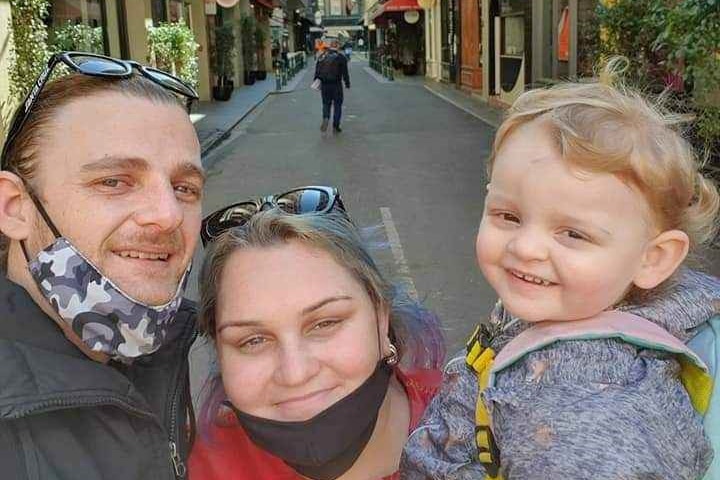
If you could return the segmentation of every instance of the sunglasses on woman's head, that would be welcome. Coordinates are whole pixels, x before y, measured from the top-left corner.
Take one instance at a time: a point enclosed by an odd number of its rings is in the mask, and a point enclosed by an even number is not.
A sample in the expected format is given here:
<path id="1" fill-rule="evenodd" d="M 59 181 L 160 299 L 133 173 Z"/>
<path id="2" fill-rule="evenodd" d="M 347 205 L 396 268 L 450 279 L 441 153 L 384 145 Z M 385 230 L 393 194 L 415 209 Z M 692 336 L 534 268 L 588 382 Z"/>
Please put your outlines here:
<path id="1" fill-rule="evenodd" d="M 218 238 L 221 234 L 229 229 L 246 224 L 252 216 L 262 211 L 277 208 L 286 214 L 297 215 L 312 213 L 326 213 L 334 210 L 345 212 L 344 206 L 337 189 L 333 187 L 321 186 L 307 186 L 296 188 L 281 194 L 271 195 L 234 204 L 224 207 L 207 216 L 202 222 L 201 235 L 202 242 L 204 246 Z"/>
<path id="2" fill-rule="evenodd" d="M 1 164 L 2 171 L 6 169 L 7 165 L 6 155 L 9 151 L 11 145 L 28 119 L 33 106 L 56 66 L 61 63 L 78 73 L 93 76 L 114 79 L 130 78 L 135 70 L 139 71 L 142 76 L 166 89 L 171 91 L 188 99 L 187 106 L 189 110 L 191 101 L 199 98 L 195 89 L 178 78 L 170 74 L 154 68 L 144 66 L 134 61 L 127 61 L 90 53 L 76 52 L 61 52 L 52 56 L 43 72 L 39 76 L 31 90 L 15 114 L 2 151 Z"/>

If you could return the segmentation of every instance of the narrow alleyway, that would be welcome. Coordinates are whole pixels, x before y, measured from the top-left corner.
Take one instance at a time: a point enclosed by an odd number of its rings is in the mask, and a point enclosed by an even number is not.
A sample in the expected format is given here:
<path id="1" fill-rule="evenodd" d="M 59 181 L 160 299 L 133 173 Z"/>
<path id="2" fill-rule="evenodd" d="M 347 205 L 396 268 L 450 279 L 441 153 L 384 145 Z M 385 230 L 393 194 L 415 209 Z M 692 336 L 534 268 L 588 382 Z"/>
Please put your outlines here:
<path id="1" fill-rule="evenodd" d="M 400 280 L 416 290 L 419 297 L 442 318 L 451 351 L 460 348 L 475 323 L 488 311 L 495 299 L 475 265 L 474 238 L 481 214 L 484 184 L 484 160 L 488 154 L 492 131 L 490 126 L 430 93 L 421 82 L 399 79 L 392 83 L 382 83 L 366 72 L 367 62 L 355 60 L 351 62 L 352 88 L 346 92 L 341 134 L 319 132 L 321 104 L 319 93 L 309 88 L 313 73 L 308 69 L 295 92 L 272 96 L 238 126 L 228 140 L 204 159 L 210 175 L 205 198 L 205 211 L 209 212 L 227 203 L 257 195 L 281 192 L 292 187 L 312 184 L 338 186 L 351 216 L 360 226 L 377 227 L 375 238 L 389 245 L 376 253 L 382 263 Z"/>
<path id="2" fill-rule="evenodd" d="M 443 320 L 449 353 L 460 349 L 473 326 L 491 309 L 495 297 L 475 265 L 474 241 L 483 206 L 485 167 L 494 128 L 432 94 L 418 78 L 387 82 L 367 72 L 367 62 L 354 59 L 351 63 L 352 88 L 345 92 L 342 134 L 320 133 L 321 105 L 319 92 L 309 89 L 313 70 L 306 71 L 294 92 L 272 95 L 235 128 L 228 139 L 204 159 L 209 174 L 204 211 L 209 212 L 225 204 L 254 196 L 280 192 L 301 185 L 337 185 L 351 215 L 360 226 L 376 228 L 374 238 L 388 245 L 375 254 L 396 278 L 409 286 Z M 193 386 L 196 391 L 207 370 L 207 351 L 200 343 L 193 353 Z M 720 270 L 718 255 L 714 250 L 711 272 L 718 276 Z M 191 281 L 190 296 L 196 296 L 196 284 Z"/>

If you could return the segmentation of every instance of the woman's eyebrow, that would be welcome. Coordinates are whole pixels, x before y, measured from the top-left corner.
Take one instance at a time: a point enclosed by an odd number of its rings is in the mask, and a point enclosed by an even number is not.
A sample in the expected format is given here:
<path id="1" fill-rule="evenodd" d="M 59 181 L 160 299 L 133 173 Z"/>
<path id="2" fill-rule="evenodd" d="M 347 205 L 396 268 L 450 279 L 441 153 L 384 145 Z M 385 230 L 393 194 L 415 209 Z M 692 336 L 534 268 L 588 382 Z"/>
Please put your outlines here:
<path id="1" fill-rule="evenodd" d="M 254 327 L 261 326 L 262 322 L 258 321 L 248 320 L 232 320 L 225 322 L 216 329 L 218 333 L 222 331 L 226 328 L 233 327 Z"/>
<path id="2" fill-rule="evenodd" d="M 346 300 L 350 300 L 354 299 L 350 296 L 342 295 L 337 296 L 329 297 L 307 307 L 303 309 L 302 314 L 305 315 L 317 310 L 326 305 L 333 302 Z"/>

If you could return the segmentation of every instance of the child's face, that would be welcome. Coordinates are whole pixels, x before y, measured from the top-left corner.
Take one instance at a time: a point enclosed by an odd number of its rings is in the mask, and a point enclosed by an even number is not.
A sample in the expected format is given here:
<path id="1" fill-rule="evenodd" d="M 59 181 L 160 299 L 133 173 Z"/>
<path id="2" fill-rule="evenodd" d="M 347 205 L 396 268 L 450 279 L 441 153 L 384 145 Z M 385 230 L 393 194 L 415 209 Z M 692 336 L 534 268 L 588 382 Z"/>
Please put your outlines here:
<path id="1" fill-rule="evenodd" d="M 649 222 L 649 208 L 643 196 L 615 176 L 608 174 L 576 174 L 561 157 L 546 128 L 539 121 L 522 126 L 508 137 L 497 154 L 476 243 L 478 263 L 484 275 L 512 314 L 528 321 L 580 319 L 595 315 L 620 301 L 638 273 L 652 232 Z"/>

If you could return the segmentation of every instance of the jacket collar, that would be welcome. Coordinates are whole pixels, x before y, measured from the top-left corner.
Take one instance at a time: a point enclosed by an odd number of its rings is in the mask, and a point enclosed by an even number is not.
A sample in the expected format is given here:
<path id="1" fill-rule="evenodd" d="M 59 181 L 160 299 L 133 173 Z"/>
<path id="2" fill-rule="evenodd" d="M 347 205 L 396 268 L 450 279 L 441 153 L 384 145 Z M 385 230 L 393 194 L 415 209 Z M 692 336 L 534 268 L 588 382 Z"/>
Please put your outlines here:
<path id="1" fill-rule="evenodd" d="M 0 280 L 0 386 L 0 418 L 14 418 L 22 416 L 32 409 L 55 403 L 89 402 L 122 403 L 139 411 L 150 412 L 147 403 L 124 374 L 111 366 L 91 360 L 66 338 L 63 332 L 52 319 L 45 314 L 22 287 L 2 276 Z M 178 339 L 187 328 L 186 322 L 175 322 L 169 334 Z M 168 357 L 168 351 L 186 347 L 178 342 L 171 342 L 156 353 Z M 177 314 L 187 320 L 187 303 Z"/>

